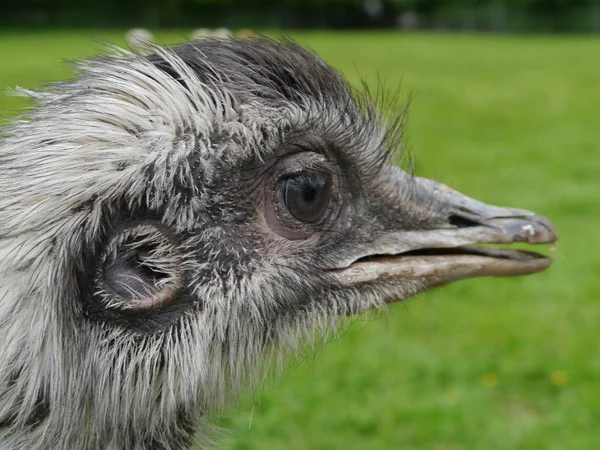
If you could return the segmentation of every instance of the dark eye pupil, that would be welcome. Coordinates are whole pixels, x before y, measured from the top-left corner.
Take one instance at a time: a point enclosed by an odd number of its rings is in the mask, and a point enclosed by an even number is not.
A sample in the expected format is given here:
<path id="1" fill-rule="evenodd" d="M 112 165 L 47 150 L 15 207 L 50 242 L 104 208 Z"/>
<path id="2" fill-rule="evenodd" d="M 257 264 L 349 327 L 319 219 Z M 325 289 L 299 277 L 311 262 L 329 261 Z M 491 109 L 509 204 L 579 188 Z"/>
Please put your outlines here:
<path id="1" fill-rule="evenodd" d="M 312 202 L 316 199 L 317 195 L 317 189 L 316 189 L 312 187 L 304 187 L 303 194 L 303 200 L 308 203 Z"/>
<path id="2" fill-rule="evenodd" d="M 309 172 L 287 178 L 282 181 L 284 203 L 291 215 L 302 222 L 313 223 L 318 221 L 325 213 L 329 204 L 331 193 L 331 180 L 329 174 L 318 172 Z"/>

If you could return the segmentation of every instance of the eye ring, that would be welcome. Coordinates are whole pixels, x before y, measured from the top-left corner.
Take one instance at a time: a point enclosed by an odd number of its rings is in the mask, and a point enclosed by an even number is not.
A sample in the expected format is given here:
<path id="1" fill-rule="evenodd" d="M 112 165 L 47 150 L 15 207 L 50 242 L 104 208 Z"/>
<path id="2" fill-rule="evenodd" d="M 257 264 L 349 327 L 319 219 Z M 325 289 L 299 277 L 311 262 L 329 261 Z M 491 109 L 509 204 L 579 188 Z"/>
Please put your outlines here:
<path id="1" fill-rule="evenodd" d="M 264 216 L 266 224 L 271 231 L 283 238 L 293 241 L 319 240 L 336 226 L 338 216 L 342 208 L 341 197 L 341 176 L 338 165 L 322 153 L 310 152 L 299 152 L 288 156 L 277 163 L 271 170 L 270 183 L 265 185 L 264 210 Z"/>

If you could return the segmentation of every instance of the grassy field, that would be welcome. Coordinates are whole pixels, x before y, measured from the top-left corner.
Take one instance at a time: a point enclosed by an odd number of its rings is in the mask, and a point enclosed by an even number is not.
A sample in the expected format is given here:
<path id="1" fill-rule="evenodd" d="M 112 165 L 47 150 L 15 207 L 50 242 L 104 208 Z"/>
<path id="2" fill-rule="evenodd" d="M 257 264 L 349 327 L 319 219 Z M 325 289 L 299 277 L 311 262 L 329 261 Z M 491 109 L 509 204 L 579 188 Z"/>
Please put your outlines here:
<path id="1" fill-rule="evenodd" d="M 417 173 L 440 180 L 484 201 L 534 210 L 552 218 L 561 233 L 552 269 L 540 275 L 518 279 L 480 279 L 460 283 L 391 307 L 384 317 L 353 328 L 318 354 L 290 367 L 281 382 L 273 383 L 223 420 L 232 430 L 224 449 L 600 449 L 600 58 L 600 39 L 580 38 L 405 35 L 398 33 L 305 33 L 293 36 L 314 49 L 356 83 L 363 76 L 371 85 L 381 77 L 392 90 L 399 86 L 411 99 L 406 142 L 417 158 Z M 122 42 L 122 33 L 98 31 L 0 34 L 0 86 L 36 87 L 40 82 L 68 77 L 69 72 L 59 59 L 74 59 L 98 53 L 103 41 Z M 0 115 L 7 116 L 22 104 L 22 100 L 0 95 Z M 183 40 L 183 33 L 160 33 L 165 43 Z"/>

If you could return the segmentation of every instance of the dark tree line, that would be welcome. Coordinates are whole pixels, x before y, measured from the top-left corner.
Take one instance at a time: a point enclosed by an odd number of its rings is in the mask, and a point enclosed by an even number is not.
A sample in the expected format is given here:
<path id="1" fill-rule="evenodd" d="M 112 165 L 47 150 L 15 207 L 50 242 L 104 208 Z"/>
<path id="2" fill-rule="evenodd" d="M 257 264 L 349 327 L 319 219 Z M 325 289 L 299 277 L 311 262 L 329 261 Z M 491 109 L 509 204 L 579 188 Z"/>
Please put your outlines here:
<path id="1" fill-rule="evenodd" d="M 157 27 L 215 27 L 224 26 L 232 28 L 248 27 L 265 28 L 281 27 L 292 28 L 385 28 L 394 27 L 419 29 L 466 30 L 517 32 L 600 32 L 600 0 L 4 0 L 0 17 L 0 26 L 87 26 L 110 27 L 136 26 Z"/>

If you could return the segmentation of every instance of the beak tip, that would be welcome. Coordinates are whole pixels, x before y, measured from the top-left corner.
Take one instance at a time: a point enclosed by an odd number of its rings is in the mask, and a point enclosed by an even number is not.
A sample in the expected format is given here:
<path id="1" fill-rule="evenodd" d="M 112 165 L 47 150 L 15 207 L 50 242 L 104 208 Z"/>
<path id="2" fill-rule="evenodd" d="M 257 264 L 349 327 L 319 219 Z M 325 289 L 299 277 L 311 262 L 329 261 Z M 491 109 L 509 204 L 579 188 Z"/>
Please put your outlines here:
<path id="1" fill-rule="evenodd" d="M 558 241 L 558 233 L 552 224 L 546 217 L 538 215 L 511 216 L 506 216 L 492 219 L 487 222 L 498 229 L 500 233 L 508 238 L 508 242 L 504 241 L 504 243 L 514 243 L 519 242 L 533 245 L 540 244 L 549 244 Z"/>
<path id="2" fill-rule="evenodd" d="M 559 237 L 558 233 L 556 229 L 553 225 L 550 220 L 545 217 L 540 215 L 536 215 L 533 220 L 536 225 L 539 225 L 533 231 L 532 241 L 529 243 L 536 244 L 544 244 L 553 243 L 558 241 Z"/>

